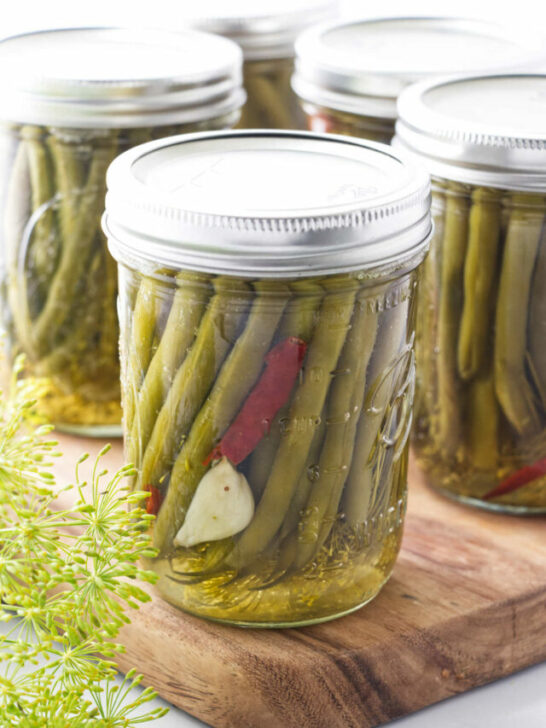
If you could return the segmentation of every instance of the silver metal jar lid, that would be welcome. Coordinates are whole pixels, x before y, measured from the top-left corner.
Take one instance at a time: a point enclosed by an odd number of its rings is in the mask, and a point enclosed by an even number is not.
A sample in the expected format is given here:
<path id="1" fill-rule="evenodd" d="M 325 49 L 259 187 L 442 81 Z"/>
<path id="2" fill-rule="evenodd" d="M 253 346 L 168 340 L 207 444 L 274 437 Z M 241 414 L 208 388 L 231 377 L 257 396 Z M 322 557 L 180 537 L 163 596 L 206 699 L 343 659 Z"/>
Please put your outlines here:
<path id="1" fill-rule="evenodd" d="M 384 145 L 339 136 L 314 134 L 306 132 L 234 131 L 183 135 L 144 144 L 120 155 L 109 168 L 104 229 L 110 240 L 110 249 L 117 259 L 141 259 L 179 268 L 252 277 L 286 278 L 364 269 L 425 250 L 431 227 L 429 208 L 429 178 L 423 167 L 406 155 Z"/>
<path id="2" fill-rule="evenodd" d="M 546 75 L 532 74 L 510 74 L 504 75 L 448 78 L 420 83 L 404 91 L 399 100 L 399 120 L 396 126 L 395 146 L 418 154 L 433 175 L 466 183 L 504 188 L 546 192 Z"/>
<path id="3" fill-rule="evenodd" d="M 229 0 L 201 0 L 197 7 L 182 7 L 177 12 L 177 21 L 195 28 L 223 35 L 238 43 L 242 49 L 246 60 L 261 60 L 294 56 L 294 42 L 301 32 L 312 25 L 334 17 L 338 14 L 339 0 Z"/>
<path id="4" fill-rule="evenodd" d="M 240 107 L 246 98 L 242 89 L 242 54 L 236 44 L 217 36 L 191 31 L 176 33 L 108 28 L 87 28 L 46 31 L 16 36 L 0 42 L 0 120 L 58 126 L 122 128 L 196 122 L 228 114 Z"/>
<path id="5" fill-rule="evenodd" d="M 398 18 L 366 19 L 324 24 L 303 33 L 296 43 L 296 70 L 293 80 L 293 89 L 303 100 L 328 108 L 366 116 L 388 119 L 396 119 L 396 100 L 401 91 L 411 83 L 442 74 L 467 73 L 478 74 L 526 69 L 531 70 L 530 65 L 546 58 L 540 39 L 527 29 L 521 33 L 494 23 L 472 19 L 441 17 L 408 17 Z"/>

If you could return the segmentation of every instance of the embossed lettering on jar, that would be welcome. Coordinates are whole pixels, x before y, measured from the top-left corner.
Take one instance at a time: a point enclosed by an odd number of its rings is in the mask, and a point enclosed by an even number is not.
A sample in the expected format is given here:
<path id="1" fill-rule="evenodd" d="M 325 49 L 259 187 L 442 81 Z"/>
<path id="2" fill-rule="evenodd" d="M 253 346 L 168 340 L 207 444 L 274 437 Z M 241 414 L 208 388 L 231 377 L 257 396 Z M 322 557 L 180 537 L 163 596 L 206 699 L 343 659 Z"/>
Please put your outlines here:
<path id="1" fill-rule="evenodd" d="M 104 227 L 119 265 L 123 396 L 127 457 L 138 466 L 134 488 L 149 490 L 148 509 L 157 514 L 152 536 L 160 555 L 149 564 L 159 575 L 158 590 L 167 600 L 194 614 L 238 624 L 271 626 L 313 623 L 348 613 L 373 598 L 390 575 L 399 548 L 406 500 L 406 470 L 414 388 L 414 323 L 417 271 L 427 248 L 430 227 L 428 179 L 425 172 L 387 147 L 370 148 L 359 142 L 303 133 L 235 132 L 174 138 L 123 154 L 110 168 Z"/>
<path id="2" fill-rule="evenodd" d="M 546 77 L 535 74 L 468 78 L 420 85 L 406 91 L 400 98 L 400 119 L 394 146 L 410 148 L 422 158 L 433 175 L 433 211 L 435 230 L 431 251 L 425 264 L 418 319 L 418 393 L 415 449 L 430 484 L 450 496 L 481 507 L 520 514 L 546 513 L 546 145 Z"/>
<path id="3" fill-rule="evenodd" d="M 25 375 L 38 383 L 45 392 L 43 407 L 49 420 L 61 429 L 95 435 L 120 434 L 121 415 L 119 383 L 118 328 L 116 311 L 117 270 L 99 225 L 105 199 L 107 167 L 117 154 L 144 141 L 187 131 L 230 128 L 237 122 L 244 95 L 241 86 L 241 53 L 236 45 L 224 39 L 196 32 L 177 34 L 106 29 L 56 30 L 14 37 L 0 43 L 0 87 L 3 97 L 0 119 L 2 190 L 0 202 L 3 240 L 2 307 L 10 354 L 25 354 Z"/>

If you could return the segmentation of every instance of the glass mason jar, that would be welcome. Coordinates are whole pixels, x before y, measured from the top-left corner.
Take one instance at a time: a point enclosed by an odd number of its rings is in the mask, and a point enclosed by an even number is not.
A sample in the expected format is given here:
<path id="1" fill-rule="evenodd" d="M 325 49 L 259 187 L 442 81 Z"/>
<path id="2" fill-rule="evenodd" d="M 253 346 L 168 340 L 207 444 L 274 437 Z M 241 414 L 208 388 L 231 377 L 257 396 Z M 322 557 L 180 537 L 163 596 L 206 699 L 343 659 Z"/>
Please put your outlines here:
<path id="1" fill-rule="evenodd" d="M 413 337 L 417 270 L 426 250 L 430 228 L 427 174 L 387 148 L 369 149 L 361 143 L 305 133 L 233 132 L 174 138 L 142 146 L 121 156 L 110 168 L 104 228 L 120 268 L 120 317 L 126 457 L 137 465 L 135 488 L 149 490 L 148 510 L 157 514 L 152 537 L 160 555 L 149 566 L 159 574 L 158 590 L 168 601 L 189 612 L 220 621 L 255 626 L 301 625 L 330 619 L 356 609 L 374 597 L 390 575 L 399 547 L 406 501 L 407 446 L 414 387 Z"/>
<path id="2" fill-rule="evenodd" d="M 243 74 L 247 100 L 243 108 L 238 127 L 244 129 L 305 129 L 305 116 L 291 87 L 291 78 L 294 68 L 294 42 L 300 32 L 309 26 L 337 15 L 339 2 L 335 0 L 233 0 L 221 6 L 213 0 L 206 0 L 199 4 L 197 14 L 192 7 L 178 11 L 176 22 L 180 22 L 180 11 L 184 25 L 223 35 L 238 43 L 242 49 L 244 57 Z"/>
<path id="3" fill-rule="evenodd" d="M 406 86 L 418 80 L 441 74 L 472 72 L 484 73 L 533 64 L 541 54 L 541 40 L 532 36 L 519 34 L 497 24 L 473 19 L 432 17 L 339 20 L 319 25 L 305 31 L 296 42 L 296 69 L 293 79 L 293 87 L 306 114 L 308 127 L 314 131 L 342 134 L 388 143 L 394 135 L 397 97 Z"/>
<path id="4" fill-rule="evenodd" d="M 544 343 L 546 332 L 546 116 L 546 76 L 517 76 L 470 78 L 415 86 L 400 97 L 400 122 L 394 145 L 413 149 L 424 159 L 433 175 L 433 211 L 435 230 L 431 251 L 425 264 L 418 323 L 418 391 L 416 413 L 415 450 L 430 484 L 454 498 L 493 510 L 524 514 L 546 513 L 546 363 Z"/>
<path id="5" fill-rule="evenodd" d="M 5 101 L 0 118 L 0 151 L 2 238 L 2 310 L 10 356 L 25 354 L 24 375 L 36 381 L 44 393 L 43 410 L 49 420 L 64 430 L 97 435 L 121 434 L 117 313 L 117 266 L 109 254 L 100 223 L 106 189 L 106 169 L 117 154 L 144 141 L 183 132 L 228 128 L 237 123 L 244 94 L 241 88 L 241 53 L 236 45 L 222 38 L 191 31 L 181 35 L 120 30 L 83 29 L 22 35 L 0 43 L 1 86 Z M 191 67 L 185 56 L 193 46 Z M 179 49 L 181 36 L 186 47 L 183 54 Z M 191 78 L 192 88 L 183 88 Z"/>

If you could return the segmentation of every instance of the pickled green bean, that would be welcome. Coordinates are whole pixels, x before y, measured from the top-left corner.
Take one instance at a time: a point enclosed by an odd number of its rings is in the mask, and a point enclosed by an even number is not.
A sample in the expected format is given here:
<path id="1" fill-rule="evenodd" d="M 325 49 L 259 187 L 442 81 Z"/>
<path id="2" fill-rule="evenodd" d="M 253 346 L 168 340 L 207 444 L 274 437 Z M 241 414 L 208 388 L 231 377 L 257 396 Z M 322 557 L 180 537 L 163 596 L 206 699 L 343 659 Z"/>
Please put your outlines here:
<path id="1" fill-rule="evenodd" d="M 209 294 L 206 276 L 180 274 L 177 278 L 177 287 L 167 321 L 165 329 L 162 333 L 160 341 L 147 370 L 137 398 L 136 409 L 128 442 L 128 459 L 138 467 L 141 462 L 140 445 L 149 441 L 158 415 L 163 405 L 170 386 L 196 335 Z"/>
<path id="2" fill-rule="evenodd" d="M 311 340 L 317 321 L 317 315 L 319 308 L 319 303 L 324 293 L 323 288 L 315 281 L 302 280 L 290 283 L 290 290 L 294 293 L 294 297 L 288 302 L 284 315 L 279 327 L 278 337 L 280 340 L 290 337 L 297 337 L 307 342 Z M 250 471 L 249 476 L 251 485 L 259 499 L 263 494 L 280 441 L 289 422 L 289 410 L 288 405 L 281 409 L 273 422 L 270 435 L 262 440 L 251 457 Z"/>
<path id="3" fill-rule="evenodd" d="M 287 418 L 288 412 L 288 407 L 283 407 L 276 415 L 271 424 L 269 433 L 260 441 L 250 457 L 248 477 L 248 481 L 253 492 L 256 504 L 261 499 L 282 435 L 282 431 L 284 427 L 284 422 Z"/>
<path id="4" fill-rule="evenodd" d="M 349 328 L 357 289 L 357 282 L 340 276 L 340 280 L 328 280 L 328 292 L 321 306 L 319 320 L 309 347 L 303 377 L 294 394 L 290 409 L 288 433 L 281 441 L 263 496 L 256 509 L 253 520 L 238 540 L 234 549 L 225 562 L 230 566 L 240 568 L 249 563 L 266 549 L 281 526 L 288 511 L 307 458 L 330 385 L 332 373 L 335 369 Z"/>
<path id="5" fill-rule="evenodd" d="M 438 429 L 437 436 L 438 446 L 442 449 L 444 457 L 449 458 L 455 457 L 461 441 L 462 425 L 459 405 L 460 389 L 458 384 L 457 345 L 463 301 L 462 300 L 464 270 L 468 237 L 468 224 L 469 202 L 460 193 L 457 186 L 452 186 L 446 197 L 444 237 L 442 245 L 441 280 L 441 288 L 442 292 L 439 304 L 437 370 L 438 394 Z"/>
<path id="6" fill-rule="evenodd" d="M 496 394 L 505 416 L 520 435 L 527 436 L 537 432 L 541 426 L 541 419 L 536 398 L 525 370 L 527 346 L 527 324 L 532 278 L 542 233 L 543 214 L 525 207 L 530 203 L 528 197 L 514 195 L 513 202 L 517 207 L 511 211 L 502 259 L 495 323 L 494 370 Z M 540 205 L 540 198 L 535 202 Z"/>
<path id="7" fill-rule="evenodd" d="M 36 371 L 42 376 L 59 375 L 90 347 L 85 339 L 90 336 L 91 332 L 96 331 L 101 319 L 102 307 L 101 299 L 91 294 L 99 287 L 103 275 L 104 257 L 103 251 L 98 250 L 93 255 L 86 280 L 86 286 L 83 294 L 89 301 L 88 305 L 75 311 L 73 319 L 74 327 L 58 346 L 51 349 L 47 355 L 39 360 L 36 365 Z"/>
<path id="8" fill-rule="evenodd" d="M 305 127 L 304 115 L 291 88 L 291 78 L 293 70 L 293 59 L 273 59 L 262 61 L 247 61 L 244 65 L 244 85 L 247 92 L 247 101 L 243 107 L 240 121 L 237 127 L 242 128 L 296 129 Z"/>
<path id="9" fill-rule="evenodd" d="M 134 307 L 130 337 L 130 347 L 131 355 L 127 358 L 124 376 L 123 408 L 126 431 L 130 433 L 133 426 L 136 404 L 141 384 L 145 376 L 152 354 L 152 343 L 155 331 L 158 307 L 158 294 L 155 282 L 151 278 L 143 277 L 139 286 Z M 132 447 L 130 442 L 127 447 Z"/>
<path id="10" fill-rule="evenodd" d="M 464 380 L 471 379 L 484 369 L 490 347 L 490 332 L 493 324 L 494 308 L 494 294 L 496 287 L 501 226 L 501 200 L 502 192 L 485 188 L 476 188 L 472 194 L 472 201 L 469 218 L 469 234 L 468 245 L 464 267 L 464 300 L 458 342 L 458 367 L 460 376 Z"/>
<path id="11" fill-rule="evenodd" d="M 214 280 L 215 294 L 203 316 L 192 346 L 176 373 L 154 425 L 143 456 L 138 478 L 139 487 L 148 484 L 159 484 L 171 467 L 176 454 L 196 417 L 235 338 L 245 316 L 248 303 L 248 289 L 245 283 L 237 283 L 220 277 Z"/>
<path id="12" fill-rule="evenodd" d="M 318 465 L 318 476 L 312 486 L 299 529 L 299 542 L 295 565 L 299 568 L 303 567 L 321 547 L 329 534 L 334 523 L 354 452 L 356 433 L 363 409 L 366 380 L 366 374 L 376 339 L 377 313 L 369 308 L 367 300 L 359 300 L 356 304 L 350 330 L 333 379 L 327 412 L 326 431 Z"/>
<path id="13" fill-rule="evenodd" d="M 432 245 L 426 257 L 421 270 L 421 280 L 418 292 L 416 356 L 417 361 L 416 374 L 419 385 L 416 393 L 415 410 L 417 418 L 434 409 L 437 399 L 436 359 L 430 354 L 436 350 L 438 334 L 438 305 L 440 297 L 439 284 L 439 265 L 442 258 L 437 246 Z M 433 200 L 432 211 L 435 229 L 436 240 L 442 240 L 444 236 L 445 218 L 445 208 L 443 195 L 439 205 L 437 200 Z"/>
<path id="14" fill-rule="evenodd" d="M 541 238 L 538 251 L 530 296 L 529 325 L 529 351 L 534 379 L 541 398 L 542 408 L 546 412 L 546 284 L 546 216 L 543 221 Z"/>
<path id="15" fill-rule="evenodd" d="M 32 317 L 37 315 L 47 294 L 47 287 L 54 271 L 58 252 L 55 248 L 56 234 L 53 206 L 55 195 L 53 171 L 47 148 L 43 143 L 43 130 L 38 127 L 24 127 L 21 132 L 21 138 L 27 149 L 29 164 L 33 214 L 37 215 L 27 255 L 27 265 L 32 272 L 32 276 L 25 276 L 25 283 L 19 278 L 22 299 L 26 299 L 25 305 L 28 306 Z"/>
<path id="16" fill-rule="evenodd" d="M 32 326 L 32 340 L 36 351 L 39 356 L 47 351 L 53 332 L 59 329 L 72 310 L 72 302 L 78 282 L 83 275 L 89 258 L 88 249 L 97 229 L 104 202 L 106 170 L 116 153 L 115 138 L 109 144 L 95 150 L 88 177 L 83 190 L 76 221 L 66 225 L 64 243 L 61 252 L 59 263 L 49 287 L 45 304 Z"/>
<path id="17" fill-rule="evenodd" d="M 399 365 L 400 352 L 405 342 L 409 307 L 408 301 L 404 300 L 392 308 L 388 308 L 375 317 L 375 322 L 371 319 L 370 326 L 376 328 L 377 343 L 373 352 L 366 377 L 366 388 L 364 402 L 364 413 L 358 426 L 353 457 L 343 500 L 343 510 L 350 525 L 354 527 L 359 526 L 366 522 L 378 486 L 376 470 L 373 466 L 372 459 L 376 448 L 384 446 L 380 440 L 380 428 L 392 396 L 391 388 L 392 380 Z"/>
<path id="18" fill-rule="evenodd" d="M 280 538 L 281 540 L 292 533 L 299 525 L 313 485 L 320 475 L 320 467 L 319 463 L 321 450 L 324 441 L 326 429 L 327 411 L 327 406 L 320 415 L 320 423 L 316 429 L 309 451 L 307 459 L 282 526 L 280 532 Z"/>
<path id="19" fill-rule="evenodd" d="M 22 295 L 20 283 L 22 277 L 19 270 L 19 255 L 20 245 L 31 211 L 30 184 L 30 173 L 27 148 L 25 144 L 21 142 L 17 147 L 11 176 L 6 195 L 6 210 L 4 218 L 4 241 L 8 260 L 7 264 L 8 270 L 7 293 L 9 307 L 17 343 L 27 354 L 31 352 L 30 331 L 31 320 L 26 299 L 26 295 Z"/>
<path id="20" fill-rule="evenodd" d="M 203 463 L 212 450 L 217 439 L 224 433 L 241 406 L 263 368 L 264 358 L 269 349 L 286 304 L 287 294 L 279 283 L 258 282 L 254 284 L 257 294 L 252 306 L 245 328 L 238 338 L 218 374 L 210 392 L 197 415 L 172 468 L 168 490 L 154 527 L 154 545 L 163 551 L 170 548 L 173 540 L 184 521 L 186 513 L 197 487 L 207 468 Z"/>
<path id="21" fill-rule="evenodd" d="M 467 444 L 470 461 L 475 469 L 487 471 L 495 471 L 498 465 L 499 449 L 499 413 L 497 400 L 495 394 L 494 378 L 491 372 L 484 376 L 475 378 L 470 384 L 468 395 L 468 421 Z"/>

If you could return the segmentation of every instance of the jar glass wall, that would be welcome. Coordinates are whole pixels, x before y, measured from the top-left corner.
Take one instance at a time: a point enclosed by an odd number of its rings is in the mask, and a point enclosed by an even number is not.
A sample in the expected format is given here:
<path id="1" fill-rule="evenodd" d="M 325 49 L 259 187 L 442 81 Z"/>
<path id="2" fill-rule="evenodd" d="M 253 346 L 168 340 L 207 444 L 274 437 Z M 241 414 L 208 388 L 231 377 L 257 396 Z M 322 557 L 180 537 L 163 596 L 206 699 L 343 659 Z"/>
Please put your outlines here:
<path id="1" fill-rule="evenodd" d="M 101 435 L 119 434 L 121 418 L 118 345 L 119 333 L 116 306 L 118 288 L 116 264 L 109 252 L 100 225 L 106 189 L 106 170 L 115 156 L 131 147 L 149 140 L 178 133 L 228 128 L 237 121 L 239 114 L 234 112 L 205 122 L 145 128 L 117 129 L 86 129 L 10 124 L 0 128 L 1 162 L 5 193 L 2 214 L 3 279 L 1 288 L 3 320 L 10 359 L 25 354 L 23 376 L 34 381 L 44 394 L 41 404 L 42 413 L 62 430 Z"/>
<path id="2" fill-rule="evenodd" d="M 305 129 L 305 115 L 291 87 L 291 78 L 294 66 L 293 57 L 285 58 L 246 60 L 243 65 L 244 86 L 247 93 L 247 100 L 242 110 L 241 118 L 237 128 L 248 129 L 258 128 L 267 129 Z"/>
<path id="3" fill-rule="evenodd" d="M 242 131 L 179 137 L 138 147 L 115 160 L 108 173 L 108 195 L 103 225 L 120 268 L 120 325 L 126 457 L 136 465 L 135 488 L 148 491 L 147 509 L 157 516 L 151 528 L 158 556 L 148 564 L 160 577 L 156 588 L 168 601 L 194 614 L 239 625 L 270 626 L 310 624 L 346 614 L 374 598 L 391 573 L 400 544 L 406 500 L 408 440 L 414 393 L 414 331 L 417 276 L 430 236 L 429 181 L 425 172 L 386 146 L 366 145 L 355 140 L 300 132 Z"/>
<path id="4" fill-rule="evenodd" d="M 84 28 L 72 30 L 53 30 L 13 37 L 0 42 L 0 84 L 5 102 L 0 110 L 0 211 L 2 312 L 9 356 L 25 355 L 21 375 L 34 381 L 40 387 L 42 412 L 57 428 L 88 435 L 121 435 L 121 420 L 117 312 L 117 266 L 109 254 L 100 223 L 106 190 L 106 169 L 117 155 L 143 142 L 175 134 L 230 128 L 237 123 L 245 96 L 242 87 L 242 54 L 237 45 L 223 38 L 193 31 L 177 34 L 154 31 Z"/>
<path id="5" fill-rule="evenodd" d="M 341 134 L 389 144 L 395 134 L 395 119 L 383 119 L 360 115 L 324 107 L 309 103 L 301 103 L 307 118 L 307 125 L 310 130 L 322 133 Z"/>
<path id="6" fill-rule="evenodd" d="M 416 417 L 415 450 L 431 484 L 451 496 L 490 508 L 521 513 L 546 512 L 546 480 L 543 462 L 546 443 L 546 360 L 545 356 L 546 296 L 546 194 L 520 192 L 439 180 L 434 183 L 432 209 L 436 227 L 429 257 L 424 266 L 424 278 L 420 293 L 418 349 L 418 397 Z"/>
<path id="7" fill-rule="evenodd" d="M 127 457 L 138 469 L 137 488 L 149 488 L 159 510 L 152 537 L 160 555 L 148 565 L 161 576 L 157 588 L 168 601 L 194 614 L 241 624 L 271 626 L 317 622 L 352 611 L 373 598 L 389 576 L 399 549 L 405 510 L 408 443 L 414 387 L 414 307 L 417 261 L 364 273 L 292 280 L 248 280 L 222 276 L 205 276 L 178 270 L 137 270 L 121 267 L 122 358 Z"/>
<path id="8" fill-rule="evenodd" d="M 414 447 L 428 483 L 450 497 L 484 508 L 521 515 L 546 513 L 546 462 L 543 455 L 546 442 L 546 360 L 543 351 L 546 310 L 545 262 L 546 258 L 546 153 L 543 109 L 536 102 L 546 91 L 545 75 L 520 73 L 446 78 L 417 84 L 402 93 L 398 106 L 399 117 L 393 146 L 413 153 L 426 164 L 433 179 L 432 213 L 436 225 L 430 253 L 425 264 L 418 315 L 417 420 Z"/>

